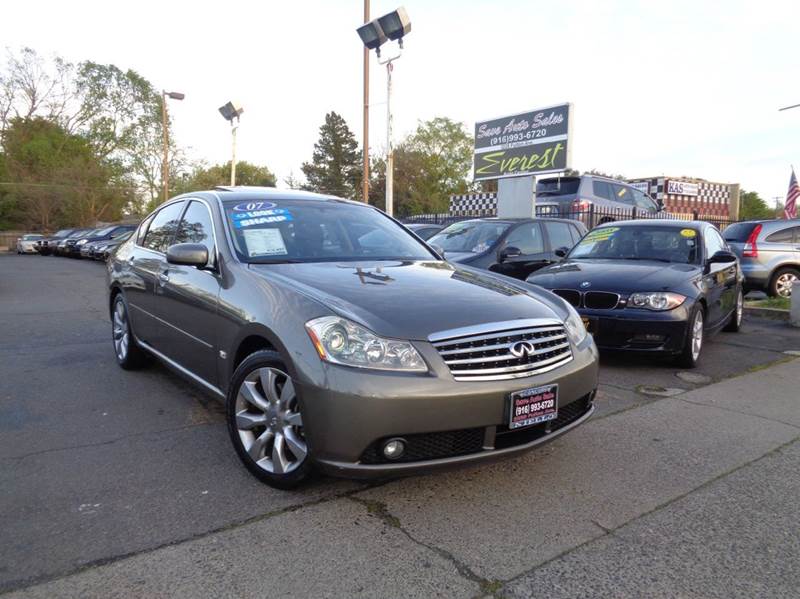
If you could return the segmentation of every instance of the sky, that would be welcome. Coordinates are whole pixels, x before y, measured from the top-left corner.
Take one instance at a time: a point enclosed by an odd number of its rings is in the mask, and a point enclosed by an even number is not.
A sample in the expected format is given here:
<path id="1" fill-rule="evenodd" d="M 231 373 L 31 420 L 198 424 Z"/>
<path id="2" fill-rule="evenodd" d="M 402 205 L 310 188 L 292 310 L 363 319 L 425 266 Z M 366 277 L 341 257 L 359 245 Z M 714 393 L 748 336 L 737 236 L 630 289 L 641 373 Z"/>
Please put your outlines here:
<path id="1" fill-rule="evenodd" d="M 652 176 L 692 176 L 719 182 L 737 182 L 771 202 L 786 195 L 792 163 L 800 168 L 800 108 L 779 113 L 778 108 L 800 103 L 800 1 L 624 1 L 404 0 L 413 28 L 392 74 L 395 141 L 414 130 L 418 122 L 442 115 L 464 122 L 471 132 L 476 121 L 571 101 L 574 105 L 572 168 L 623 174 L 630 178 Z M 300 178 L 300 164 L 309 160 L 326 112 L 339 112 L 362 141 L 362 46 L 355 30 L 363 21 L 363 0 L 241 0 L 229 3 L 165 1 L 110 2 L 38 0 L 6 3 L 0 11 L 3 23 L 0 44 L 11 48 L 30 46 L 43 55 L 57 54 L 72 61 L 91 60 L 136 70 L 159 88 L 186 93 L 184 102 L 169 102 L 176 140 L 193 158 L 215 163 L 230 160 L 230 129 L 216 109 L 230 99 L 244 106 L 238 137 L 238 159 L 268 166 L 282 181 L 291 173 Z M 386 149 L 386 76 L 372 52 L 370 75 L 370 152 L 379 153 Z M 394 0 L 371 0 L 372 18 L 395 9 Z"/>

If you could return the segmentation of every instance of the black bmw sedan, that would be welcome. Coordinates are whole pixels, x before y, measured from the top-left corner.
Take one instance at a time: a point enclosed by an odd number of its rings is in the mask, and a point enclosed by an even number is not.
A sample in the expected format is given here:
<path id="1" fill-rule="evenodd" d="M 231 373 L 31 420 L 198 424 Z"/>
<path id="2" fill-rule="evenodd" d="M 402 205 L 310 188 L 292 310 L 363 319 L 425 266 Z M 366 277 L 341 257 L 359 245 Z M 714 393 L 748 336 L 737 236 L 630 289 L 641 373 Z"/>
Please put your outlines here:
<path id="1" fill-rule="evenodd" d="M 629 350 L 671 354 L 683 367 L 694 367 L 698 362 L 705 337 L 720 330 L 738 331 L 741 324 L 743 307 L 742 274 L 738 261 L 716 228 L 709 223 L 660 220 L 637 220 L 611 223 L 594 229 L 581 240 L 562 263 L 545 268 L 527 278 L 528 282 L 549 289 L 566 300 L 577 309 L 600 349 Z"/>

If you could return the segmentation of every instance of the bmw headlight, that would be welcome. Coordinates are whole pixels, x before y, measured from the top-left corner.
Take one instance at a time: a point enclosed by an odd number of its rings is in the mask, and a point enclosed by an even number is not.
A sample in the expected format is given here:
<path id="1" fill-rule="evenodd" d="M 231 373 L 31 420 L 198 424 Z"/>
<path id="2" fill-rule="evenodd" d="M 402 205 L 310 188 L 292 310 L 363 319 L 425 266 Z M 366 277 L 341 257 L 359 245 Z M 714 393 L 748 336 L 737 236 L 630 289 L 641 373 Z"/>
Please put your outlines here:
<path id="1" fill-rule="evenodd" d="M 379 337 L 362 326 L 337 316 L 326 316 L 306 322 L 306 329 L 322 359 L 331 363 L 356 367 L 409 372 L 426 372 L 428 369 L 424 361 L 410 342 Z"/>
<path id="2" fill-rule="evenodd" d="M 86 244 L 88 240 L 84 239 L 77 241 L 77 245 L 82 245 Z"/>
<path id="3" fill-rule="evenodd" d="M 576 345 L 580 344 L 586 337 L 588 333 L 578 312 L 570 305 L 566 304 L 569 314 L 564 324 L 568 336 L 572 343 Z"/>
<path id="4" fill-rule="evenodd" d="M 664 311 L 673 309 L 681 305 L 687 298 L 680 294 L 669 292 L 638 292 L 630 295 L 627 303 L 628 307 L 639 308 L 658 311 Z"/>

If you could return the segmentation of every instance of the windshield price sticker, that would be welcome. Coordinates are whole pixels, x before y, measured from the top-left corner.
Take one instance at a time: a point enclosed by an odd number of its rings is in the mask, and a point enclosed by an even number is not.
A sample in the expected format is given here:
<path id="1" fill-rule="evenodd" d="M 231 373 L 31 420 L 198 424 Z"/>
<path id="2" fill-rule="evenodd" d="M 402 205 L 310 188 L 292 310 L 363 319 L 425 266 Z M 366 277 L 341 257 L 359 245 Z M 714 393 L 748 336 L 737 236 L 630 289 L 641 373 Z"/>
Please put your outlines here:
<path id="1" fill-rule="evenodd" d="M 588 243 L 593 242 L 606 241 L 612 237 L 619 229 L 618 227 L 609 227 L 607 228 L 597 229 L 591 232 L 586 236 L 584 241 Z"/>
<path id="2" fill-rule="evenodd" d="M 686 238 L 692 238 L 696 237 L 696 233 L 694 230 L 690 229 L 682 229 L 680 232 L 681 235 Z"/>
<path id="3" fill-rule="evenodd" d="M 255 201 L 251 202 L 241 203 L 234 206 L 232 210 L 239 212 L 249 212 L 261 210 L 266 210 L 271 209 L 276 207 L 276 203 L 265 201 Z"/>
<path id="4" fill-rule="evenodd" d="M 287 251 L 281 231 L 275 228 L 267 229 L 251 229 L 243 231 L 244 239 L 246 244 L 249 257 L 280 255 L 286 255 Z"/>
<path id="5" fill-rule="evenodd" d="M 235 213 L 231 215 L 233 219 L 237 220 L 255 218 L 265 216 L 269 216 L 289 213 L 287 209 L 279 208 L 267 209 L 252 211 Z"/>

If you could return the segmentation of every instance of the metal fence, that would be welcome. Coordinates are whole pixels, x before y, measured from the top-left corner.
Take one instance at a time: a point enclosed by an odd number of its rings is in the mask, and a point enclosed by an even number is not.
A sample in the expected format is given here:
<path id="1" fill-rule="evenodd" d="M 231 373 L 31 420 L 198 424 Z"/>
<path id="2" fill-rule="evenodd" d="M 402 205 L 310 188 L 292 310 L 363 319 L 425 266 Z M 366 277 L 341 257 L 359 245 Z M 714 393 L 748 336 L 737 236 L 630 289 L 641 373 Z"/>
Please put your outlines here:
<path id="1" fill-rule="evenodd" d="M 655 213 L 639 210 L 634 207 L 629 209 L 612 209 L 598 208 L 591 204 L 587 209 L 577 210 L 560 211 L 557 206 L 545 205 L 536 207 L 536 218 L 561 218 L 581 221 L 589 230 L 600 224 L 617 221 L 641 219 L 660 219 L 709 222 L 721 230 L 733 223 L 739 221 L 725 217 L 710 215 L 704 215 L 698 212 L 673 214 L 665 212 Z M 419 223 L 428 223 L 446 226 L 455 222 L 479 218 L 497 216 L 493 211 L 480 210 L 474 214 L 455 216 L 445 213 L 412 215 L 400 219 L 406 224 Z"/>

